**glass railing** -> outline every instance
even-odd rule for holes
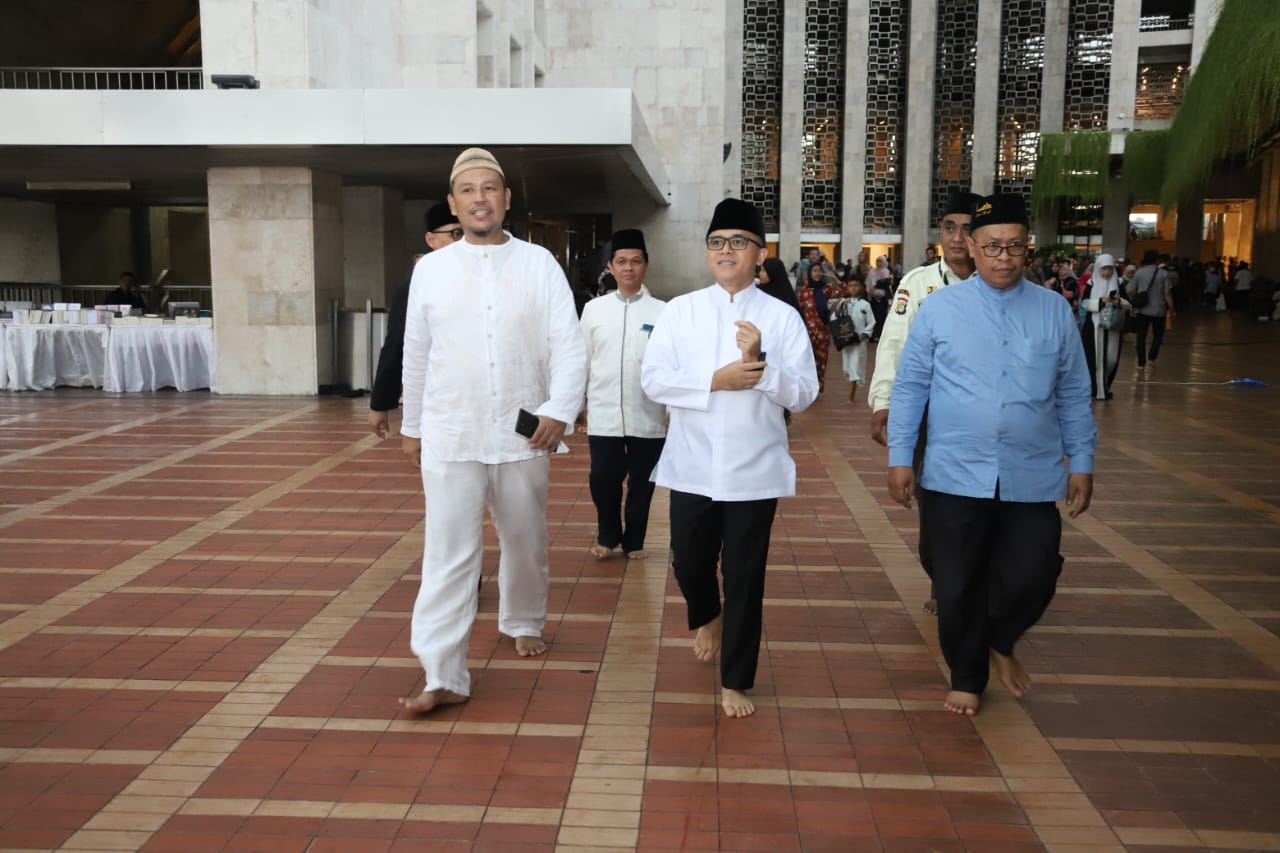
[[[204,88],[202,68],[83,68],[61,67],[0,67],[0,89],[42,90],[187,90]]]
[[[1140,31],[1145,32],[1187,30],[1194,28],[1194,15],[1187,15],[1183,17],[1176,17],[1168,15],[1154,15],[1140,17]]]

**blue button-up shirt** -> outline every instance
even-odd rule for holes
[[[1068,456],[1070,473],[1092,473],[1097,433],[1091,410],[1089,379],[1081,341],[1069,303],[1060,295],[1025,281],[1007,290],[997,290],[977,276],[936,292],[923,302],[905,342],[893,388],[888,427],[889,466],[910,466],[923,415],[928,405],[927,444],[921,486],[929,490],[976,498],[993,498],[998,485],[1001,500],[1023,502],[1056,501],[1064,497],[1067,475],[1062,456]]]

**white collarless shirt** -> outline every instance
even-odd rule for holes
[[[671,418],[666,443],[652,479],[659,485],[721,501],[746,501],[787,496],[795,494],[795,464],[790,456],[783,410],[802,411],[819,395],[815,361],[803,320],[794,308],[758,290],[754,284],[734,295],[715,284],[670,300],[647,346],[641,374],[642,386],[649,398],[668,407]],[[766,364],[756,388],[740,391],[710,391],[712,376],[723,365],[743,358],[736,342],[736,321],[747,320],[760,329]]]
[[[587,418],[589,435],[611,437],[662,438],[666,432],[666,407],[649,399],[642,391],[640,377],[641,367],[648,342],[666,305],[665,301],[654,298],[642,284],[637,296],[628,298],[616,291],[593,299],[585,305],[580,321],[589,357],[589,374],[587,388]]]
[[[571,290],[559,265],[547,250],[507,235],[507,241],[499,246],[477,245],[460,241],[424,256],[414,268],[406,316],[403,370],[403,435],[422,438],[422,455],[442,461],[512,462],[546,454],[529,448],[528,439],[513,432],[519,408],[572,425],[582,405],[588,362]]]

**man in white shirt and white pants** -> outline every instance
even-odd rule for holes
[[[500,540],[498,630],[513,638],[520,656],[542,655],[549,577],[546,513],[549,458],[581,408],[586,376],[586,355],[570,286],[554,257],[544,249],[515,238],[501,227],[512,199],[501,166],[487,150],[472,148],[461,152],[451,171],[448,201],[464,231],[464,239],[424,257],[414,268],[406,317],[403,375],[403,450],[421,468],[426,502],[426,531],[421,585],[412,616],[411,646],[427,673],[424,693],[399,702],[416,714],[465,701],[471,695],[466,651],[478,604],[477,584],[483,553],[483,516],[487,502]],[[536,416],[536,428],[528,439],[514,431],[521,409]]]
[[[648,399],[640,387],[640,371],[645,348],[666,303],[652,296],[644,284],[649,261],[643,233],[637,229],[623,229],[612,234],[608,267],[617,282],[617,290],[593,299],[585,305],[580,319],[589,359],[589,368],[585,417],[591,458],[589,485],[598,520],[596,541],[589,550],[598,560],[606,557],[620,546],[627,559],[642,559],[654,486],[650,477],[662,451],[666,429],[666,408]],[[626,504],[623,510],[623,480],[626,484]]]
[[[687,605],[689,629],[695,630],[694,653],[703,662],[721,656],[722,707],[728,717],[744,717],[756,710],[744,692],[754,686],[761,637],[765,567],[777,498],[795,494],[795,464],[789,454],[784,411],[802,412],[818,397],[818,385],[813,352],[803,321],[793,308],[759,290],[754,282],[757,268],[767,257],[763,216],[753,204],[728,198],[717,205],[707,235],[707,263],[716,283],[670,301],[648,344],[642,370],[642,386],[649,398],[670,408],[668,437],[653,480],[671,489],[671,536],[674,571]],[[721,606],[717,562],[724,578],[724,602]]]

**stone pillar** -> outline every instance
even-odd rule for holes
[[[1123,136],[1133,130],[1138,70],[1139,34],[1141,10],[1141,0],[1114,0],[1113,25],[1113,40],[1107,128],[1112,132],[1112,154],[1123,153]]]
[[[1067,51],[1067,37],[1069,22],[1070,0],[1046,0],[1045,19],[1045,41],[1044,64],[1042,80],[1040,130],[1042,134],[1059,133],[1063,131],[1064,122]],[[1058,242],[1058,225],[1056,205],[1047,211],[1032,211],[1035,240],[1039,247]]]
[[[61,284],[62,277],[56,207],[52,203],[0,198],[0,281],[14,283]]]
[[[1199,197],[1180,202],[1177,208],[1177,219],[1175,227],[1175,242],[1174,255],[1195,261],[1199,260],[1202,241],[1203,225],[1203,202]]]
[[[783,67],[781,135],[780,143],[779,232],[778,255],[788,267],[799,259],[801,237],[802,172],[803,92],[804,25],[805,21],[804,0],[790,0],[785,3],[782,49]]]
[[[724,158],[723,169],[724,196],[740,197],[742,190],[742,139],[744,20],[744,0],[728,0],[725,4],[725,33],[724,46],[725,78],[724,101],[724,140],[728,148],[728,156]]]
[[[235,168],[208,169],[209,225],[215,349],[215,392],[230,394],[315,395],[319,385],[332,383],[330,303],[342,298],[343,253],[342,242],[342,191],[340,178],[303,168]]]
[[[1261,156],[1260,183],[1251,244],[1251,266],[1255,271],[1255,278],[1280,279],[1280,148],[1273,147]]]
[[[998,96],[1000,65],[1002,10],[1000,0],[979,0],[977,25],[973,139],[971,177],[971,189],[986,196],[994,192],[998,139]]]
[[[1196,0],[1194,8],[1194,22],[1191,55],[1191,72],[1198,66],[1208,38],[1215,26],[1221,7],[1225,0]]]
[[[1118,258],[1128,256],[1129,211],[1130,206],[1128,193],[1121,178],[1111,177],[1108,182],[1108,191],[1103,203],[1102,251],[1110,253]]]
[[[421,236],[413,246],[406,246],[403,197],[400,192],[382,187],[344,187],[342,191],[344,267],[343,283],[344,305],[362,308],[367,298],[377,307],[386,307],[407,274],[412,255],[426,251]]]
[[[841,245],[841,257],[856,258],[864,243],[864,207],[867,135],[866,122],[868,80],[865,36],[870,26],[870,0],[849,0],[847,5],[845,103],[843,139]]]
[[[903,191],[902,260],[904,270],[914,267],[923,256],[930,226],[930,195],[934,144],[933,119],[936,61],[937,0],[914,0],[911,5],[909,29],[906,135],[906,150],[901,162],[904,173]]]

